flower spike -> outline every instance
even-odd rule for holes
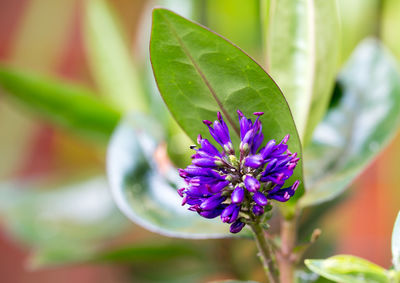
[[[273,201],[285,202],[291,198],[299,185],[299,181],[295,181],[291,186],[283,188],[284,184],[292,175],[300,159],[297,154],[289,151],[287,143],[291,136],[287,135],[278,143],[274,140],[268,141],[265,146],[261,147],[264,141],[261,119],[263,112],[253,112],[256,117],[254,122],[246,117],[241,111],[237,110],[240,128],[240,157],[235,156],[235,151],[230,136],[229,129],[220,112],[217,113],[217,118],[214,122],[203,120],[214,140],[222,147],[222,151],[218,150],[210,141],[199,135],[197,139],[198,146],[190,146],[196,152],[192,157],[192,164],[183,169],[179,169],[179,175],[185,180],[187,187],[177,189],[178,194],[182,197],[182,205],[189,205],[189,210],[196,212],[204,218],[214,218],[220,216],[222,222],[230,224],[230,233],[239,233],[246,224],[261,218]]]

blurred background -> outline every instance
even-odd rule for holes
[[[68,120],[61,110],[69,106],[51,97],[54,108],[34,101],[29,95],[12,95],[8,87],[0,88],[0,275],[2,282],[203,282],[208,280],[230,278],[264,278],[259,268],[253,244],[242,240],[219,240],[195,241],[169,239],[149,232],[131,222],[115,207],[109,191],[105,175],[105,161],[107,141],[120,116],[130,111],[139,111],[140,106],[129,99],[130,93],[139,93],[150,109],[160,118],[169,116],[154,84],[149,62],[148,46],[151,23],[151,10],[155,5],[166,7],[189,18],[202,23],[234,42],[260,62],[264,62],[261,12],[263,1],[215,0],[123,0],[103,1],[97,6],[83,0],[0,0],[0,66],[10,66],[20,71],[68,86],[93,99],[84,102],[98,101],[110,116],[86,122]],[[391,265],[390,242],[392,227],[400,205],[398,162],[400,158],[400,135],[395,139],[340,199],[305,212],[310,222],[305,229],[320,227],[323,231],[321,239],[309,252],[309,256],[320,258],[339,253],[351,254],[363,257],[387,268]],[[400,63],[400,2],[395,0],[338,0],[341,30],[339,70],[361,40],[380,31],[379,35]],[[186,149],[189,142],[171,119],[167,118],[164,125],[168,130],[169,155],[178,167],[188,163]],[[111,79],[118,89],[109,89]],[[131,78],[131,83],[124,83],[127,76]],[[77,94],[76,104],[83,98]]]

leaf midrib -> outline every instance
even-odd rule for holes
[[[219,99],[214,89],[200,68],[179,36],[168,19],[168,18],[161,14],[171,31],[174,36],[180,45],[185,54],[189,59],[201,78],[203,82],[204,82],[211,94],[211,95],[217,103],[222,113],[226,118],[229,124],[231,125],[238,137],[240,137],[240,132],[238,127],[234,122],[229,114],[229,113],[225,108],[222,103]]]

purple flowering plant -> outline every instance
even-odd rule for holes
[[[180,176],[185,180],[187,187],[179,188],[178,192],[183,199],[182,205],[189,204],[189,210],[194,211],[204,218],[211,218],[220,217],[222,222],[230,224],[230,233],[239,233],[247,223],[259,222],[265,212],[271,209],[270,200],[285,202],[293,196],[299,184],[298,179],[292,186],[284,187],[286,180],[291,177],[299,159],[296,153],[291,153],[287,145],[289,135],[285,136],[279,144],[274,140],[269,141],[263,146],[264,139],[260,117],[265,113],[255,112],[256,118],[254,122],[250,119],[246,118],[241,111],[237,109],[240,127],[240,137],[239,154],[235,156],[235,150],[231,139],[229,129],[219,111],[217,115],[218,119],[213,122],[206,120],[202,122],[208,126],[210,134],[219,145],[221,149],[217,149],[210,141],[199,135],[197,139],[198,146],[191,146],[196,151],[192,158],[192,164],[184,169],[179,169]]]
[[[150,58],[156,84],[168,110],[177,123],[171,122],[166,109],[153,95],[155,89],[141,86],[141,80],[149,74],[130,62],[130,50],[125,45],[112,9],[113,1],[85,1],[84,23],[85,49],[97,95],[76,85],[32,74],[4,64],[0,66],[1,98],[5,97],[2,116],[18,118],[16,131],[4,119],[6,156],[2,156],[6,168],[0,194],[2,219],[12,233],[36,248],[30,262],[33,267],[77,261],[144,260],[150,265],[143,270],[135,269],[134,281],[203,282],[211,277],[205,271],[230,267],[229,274],[245,281],[252,274],[264,282],[301,283],[355,282],[400,283],[400,213],[395,222],[391,241],[392,265],[386,269],[361,258],[348,255],[336,255],[323,260],[305,259],[305,253],[321,234],[316,221],[336,203],[315,207],[338,197],[389,142],[400,125],[400,75],[397,62],[386,47],[398,18],[394,1],[372,1],[360,9],[351,1],[322,0],[318,1],[183,1],[163,1],[197,14],[197,18],[234,37],[242,31],[246,34],[232,39],[264,62],[263,67],[238,47],[209,29],[162,8],[154,8],[150,46]],[[8,190],[36,182],[34,176],[22,174],[12,163],[26,165],[17,144],[11,143],[28,124],[9,108],[14,100],[36,111],[41,118],[99,142],[93,152],[96,156],[112,134],[107,154],[108,183],[96,173],[83,181],[54,190],[24,190],[16,193]],[[180,240],[134,245],[127,248],[100,244],[125,231],[126,224],[114,208],[106,192],[109,184],[116,205],[130,220],[153,232],[174,238],[197,239],[233,238],[254,241],[266,277],[253,262],[254,254],[245,253],[233,257],[248,248],[247,244],[236,250],[238,241],[209,241],[193,245]],[[339,59],[346,59],[348,46],[360,40],[343,40],[339,27],[358,22],[369,22],[362,29],[374,28],[376,38],[362,40],[342,68]],[[196,275],[190,274],[171,259],[187,255],[196,265]],[[353,14],[352,10],[365,10],[370,4],[377,7],[376,16]],[[144,1],[134,1],[133,7],[143,6]],[[346,36],[357,34],[353,26]],[[317,245],[312,256],[320,257]],[[49,212],[58,212],[49,221]],[[206,255],[218,260],[203,260]],[[360,218],[369,219],[360,210]],[[58,207],[51,199],[65,205]],[[126,111],[131,112],[120,121]]]
[[[299,67],[286,52],[292,52],[294,41],[280,44],[276,22],[271,23],[268,36],[279,39],[268,41],[268,69],[274,79],[257,63],[240,49],[217,34],[166,9],[154,9],[150,53],[154,77],[163,100],[179,126],[191,141],[186,143],[181,139],[167,139],[171,149],[184,148],[191,156],[180,155],[176,163],[182,168],[168,167],[168,177],[160,173],[152,159],[147,168],[156,171],[135,177],[143,182],[142,191],[138,190],[137,182],[130,192],[124,178],[117,174],[112,183],[120,208],[134,221],[154,232],[174,237],[194,239],[236,237],[249,238],[249,232],[257,247],[267,282],[314,282],[317,275],[307,273],[301,264],[306,251],[317,239],[321,232],[318,228],[309,233],[302,230],[304,223],[316,221],[311,206],[331,200],[340,195],[378,152],[370,148],[384,145],[398,126],[400,119],[399,84],[391,87],[379,88],[375,86],[389,81],[398,74],[384,48],[376,41],[364,41],[338,76],[339,97],[332,97],[337,68],[335,42],[327,41],[324,47],[330,49],[329,56],[317,57],[314,63],[319,65],[310,67],[315,78],[310,79],[308,68],[292,77],[292,70]],[[386,278],[379,282],[398,277],[397,271],[372,268],[374,272],[356,269],[366,263],[348,255],[331,258],[337,268],[333,271],[321,261],[306,260],[307,265],[314,273],[341,282],[358,282],[358,275],[368,278]],[[387,115],[375,116],[374,126],[370,127],[371,104],[387,110]],[[153,128],[146,119],[135,125],[140,129],[136,134],[150,133]],[[277,1],[277,13],[281,12],[280,17],[273,17],[273,21],[292,21]],[[114,166],[118,168],[127,155],[123,152],[114,155]],[[146,144],[150,149],[143,147],[145,157],[151,156],[156,149],[146,138]],[[324,1],[325,9],[330,12],[336,8],[335,1]],[[125,144],[125,139],[111,147],[118,153]],[[130,172],[130,166],[113,171]],[[315,13],[321,13],[316,19],[324,18],[319,6]],[[346,277],[348,270],[357,276]],[[394,248],[394,256],[399,253],[400,248]],[[386,100],[377,100],[377,96],[385,96]],[[332,30],[326,34],[334,35],[336,31]],[[394,265],[399,270],[398,259]],[[333,21],[329,28],[336,27]]]

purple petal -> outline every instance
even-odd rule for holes
[[[251,147],[251,153],[254,154],[255,154],[260,146],[263,142],[264,136],[262,132],[261,131],[257,134],[256,134],[253,140],[253,143]]]
[[[220,154],[216,147],[210,143],[207,139],[201,139],[199,143],[201,147],[201,151],[203,151],[212,156],[220,156]]]
[[[211,167],[209,168],[217,167],[216,163],[214,158],[196,158],[192,160],[192,163],[197,166],[202,167]]]
[[[281,202],[285,202],[291,198],[295,193],[296,189],[298,188],[299,182],[300,181],[296,181],[292,186],[282,189],[275,191],[274,192],[270,191],[267,196],[267,198],[272,199],[274,199]]]
[[[244,179],[244,183],[246,188],[249,192],[256,192],[260,188],[260,184],[258,180],[253,177],[249,175],[246,175]]]
[[[264,164],[264,160],[260,154],[256,154],[258,155],[253,155],[246,157],[244,165],[253,168],[258,168]]]
[[[210,187],[210,189],[212,193],[216,193],[222,191],[225,187],[229,185],[230,182],[228,181],[221,181],[223,182],[219,182],[214,185]]]
[[[182,187],[184,188],[181,188],[177,190],[178,194],[182,197],[185,196],[183,194],[186,189],[187,188]]]
[[[221,214],[221,218],[222,222],[227,223],[231,223],[235,221],[238,217],[240,209],[240,206],[239,206],[235,204],[230,204],[223,210]]]
[[[267,205],[268,201],[267,197],[262,193],[260,192],[255,192],[253,196],[253,201],[254,199],[255,203],[261,206],[263,206]]]
[[[218,194],[213,196],[209,198],[208,198],[200,204],[200,208],[204,210],[211,210],[219,206],[226,198],[227,197],[222,197],[220,196],[222,195]]]
[[[210,210],[206,210],[198,212],[202,217],[210,219],[219,216],[225,207],[221,208],[219,207],[216,209]]]
[[[241,220],[236,220],[235,222],[231,224],[230,228],[230,232],[233,233],[237,233],[241,231],[245,225],[246,224],[240,221]]]
[[[231,197],[232,203],[240,203],[242,202],[244,198],[245,192],[243,188],[238,186],[239,187],[236,187],[232,193]]]
[[[227,143],[230,142],[229,133],[226,132],[224,127],[223,126],[219,121],[215,121],[213,125],[214,127],[214,132],[218,137],[221,142],[222,142],[222,146]]]
[[[263,207],[258,205],[254,205],[252,211],[255,214],[253,215],[259,216],[263,214],[264,213],[264,209]]]
[[[274,150],[276,142],[274,141],[276,140],[270,140],[264,148],[260,150],[260,152],[262,155],[264,159],[267,159],[268,158],[270,153]]]

